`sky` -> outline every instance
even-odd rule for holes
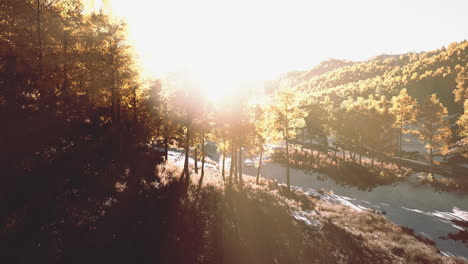
[[[158,76],[181,69],[188,69],[200,75],[213,80],[263,80],[274,79],[283,73],[294,70],[306,70],[329,58],[345,59],[357,61],[362,61],[383,53],[394,54],[434,50],[453,42],[468,39],[468,0],[343,0],[309,1],[291,0],[284,1],[266,0],[164,0],[110,0],[113,12],[127,21],[131,39],[137,51],[145,73]]]

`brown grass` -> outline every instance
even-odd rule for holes
[[[0,259],[6,263],[211,263],[467,263],[460,259],[441,256],[433,246],[419,241],[417,237],[388,221],[382,216],[367,212],[357,212],[347,207],[328,203],[307,195],[300,191],[288,191],[285,186],[263,179],[256,185],[254,177],[244,176],[244,184],[236,183],[226,187],[218,172],[208,170],[203,185],[198,189],[198,176],[193,175],[189,185],[179,179],[181,172],[176,166],[168,165],[147,169],[139,184],[130,182],[132,170],[126,183],[120,179],[110,203],[94,203],[86,196],[73,196],[64,200],[64,205],[67,209],[63,219],[51,219],[46,228],[31,234],[22,229],[23,224],[19,221],[14,228],[0,236],[4,251]],[[86,206],[84,211],[74,204],[81,199]],[[296,212],[300,212],[302,220],[292,216]],[[315,221],[313,226],[307,223],[305,218]],[[23,234],[26,239],[20,240],[18,234]]]
[[[254,177],[245,176],[243,185],[224,186],[217,172],[210,172],[208,179],[200,194],[201,196],[194,210],[201,222],[207,217],[212,220],[211,224],[204,225],[201,232],[206,235],[201,243],[212,241],[210,245],[221,245],[222,252],[213,252],[213,246],[206,246],[198,258],[208,262],[239,263],[464,263],[464,260],[442,256],[430,241],[416,235],[409,230],[398,226],[390,222],[383,216],[367,212],[358,212],[344,206],[329,203],[306,195],[300,191],[288,191],[285,186],[279,185],[274,181],[263,180],[256,186]],[[311,226],[302,221],[294,219],[292,212],[302,211],[303,215],[320,222],[319,226]],[[216,255],[221,259],[211,259]]]
[[[411,172],[409,169],[403,167],[399,168],[396,164],[386,163],[382,164],[376,160],[373,165],[370,159],[363,158],[361,163],[357,160],[352,160],[348,158],[345,161],[338,157],[336,161],[331,154],[327,155],[321,154],[319,159],[317,155],[313,155],[308,151],[294,151],[290,153],[290,166],[311,172],[316,171],[321,172],[332,179],[338,184],[345,186],[352,186],[362,190],[371,190],[377,186],[388,185],[393,185],[405,179]],[[275,152],[272,157],[275,161],[284,163],[286,159],[284,152]]]
[[[458,180],[451,178],[440,176],[435,177],[431,177],[431,174],[427,173],[419,173],[420,177],[419,178],[421,183],[429,184],[433,187],[435,191],[440,192],[458,191],[462,191],[467,192],[468,190],[468,182],[466,179],[463,181],[459,179]]]

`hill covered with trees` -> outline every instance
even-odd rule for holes
[[[300,89],[319,95],[329,95],[341,98],[354,97],[365,97],[369,95],[390,97],[397,94],[402,88],[406,88],[411,96],[417,99],[421,99],[426,95],[435,93],[441,101],[448,109],[450,114],[462,113],[462,107],[454,103],[455,95],[459,96],[466,90],[466,71],[468,60],[468,41],[454,42],[448,46],[434,51],[388,56],[381,55],[364,62],[349,63],[330,71],[325,71],[318,75],[309,73],[317,71],[313,69],[300,74],[296,74],[293,79],[294,84],[299,85]]]
[[[312,97],[319,97],[330,96],[334,102],[342,102],[348,99],[361,97],[365,98],[371,95],[375,97],[384,96],[388,99],[398,94],[402,89],[406,89],[409,95],[419,101],[433,93],[447,109],[449,115],[460,116],[463,112],[463,104],[466,99],[468,58],[468,41],[458,42],[453,42],[449,46],[434,51],[396,55],[381,55],[362,62],[351,62],[333,59],[323,62],[309,71],[296,72],[281,76],[276,83],[277,87],[280,83],[285,81],[310,95]],[[456,118],[452,118],[451,124],[455,124]]]

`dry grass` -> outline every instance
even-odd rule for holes
[[[458,191],[462,191],[467,192],[468,190],[468,182],[465,178],[464,180],[450,178],[441,176],[433,177],[432,174],[428,173],[419,173],[419,179],[421,183],[424,183],[429,184],[433,187],[435,191],[441,192]]]
[[[2,248],[6,250],[0,259],[6,263],[162,263],[461,263],[466,263],[459,259],[441,256],[433,246],[423,243],[406,231],[388,221],[382,216],[366,212],[357,212],[347,207],[328,203],[294,190],[290,192],[285,186],[263,178],[257,186],[253,177],[245,176],[243,184],[235,183],[231,186],[226,186],[217,171],[207,169],[203,185],[199,188],[197,175],[192,175],[191,183],[187,184],[180,179],[181,171],[175,165],[168,164],[146,169],[139,185],[129,181],[137,170],[131,170],[127,183],[120,179],[110,203],[97,203],[92,208],[89,198],[84,196],[72,196],[74,200],[81,199],[86,202],[86,214],[65,214],[65,221],[52,221],[47,225],[55,229],[44,229],[39,232],[25,236],[28,240],[21,240],[14,234],[20,234],[22,224],[18,222],[16,231],[2,237]],[[67,211],[75,211],[73,200],[66,200]],[[30,247],[30,241],[34,242],[34,248]]]
[[[209,171],[205,186],[203,187],[195,211],[202,223],[205,217],[211,218],[216,225],[204,225],[207,229],[200,232],[207,234],[204,240],[222,244],[221,259],[213,260],[209,256],[217,256],[209,246],[205,248],[206,252],[198,252],[203,260],[207,262],[240,263],[465,263],[463,260],[442,256],[432,242],[419,237],[407,229],[398,226],[390,222],[383,216],[367,212],[357,212],[345,206],[332,204],[304,194],[300,191],[289,191],[283,186],[274,181],[264,180],[257,186],[254,177],[246,176],[242,185],[225,186],[216,171]],[[313,226],[292,217],[292,212],[302,212],[302,216],[315,220],[320,224]]]
[[[344,186],[352,186],[362,190],[371,190],[377,186],[388,185],[393,185],[405,179],[411,172],[409,169],[403,167],[399,168],[397,165],[389,163],[382,163],[375,161],[373,165],[370,159],[363,158],[362,162],[352,160],[348,158],[345,160],[340,159],[339,157],[335,160],[331,154],[327,155],[322,155],[318,157],[307,151],[301,151],[297,150],[290,153],[290,165],[297,168],[303,169],[307,171],[319,171],[331,178],[337,183]],[[275,152],[272,158],[278,162],[285,162],[285,152]]]

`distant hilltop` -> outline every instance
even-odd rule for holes
[[[412,52],[401,54],[382,54],[371,58],[365,61],[357,62],[347,60],[333,59],[326,60],[309,70],[289,72],[282,75],[277,79],[266,83],[265,88],[266,93],[273,93],[281,84],[296,86],[314,96],[324,96],[328,95],[343,100],[347,98],[368,97],[369,95],[390,97],[397,94],[403,88],[407,88],[409,94],[418,100],[429,94],[436,93],[441,102],[448,108],[451,114],[459,114],[462,110],[459,104],[454,103],[456,90],[465,89],[468,65],[468,44],[466,40],[461,42],[453,42],[449,46],[432,51],[416,53]]]
[[[389,54],[380,54],[382,55],[375,56],[367,60],[368,62],[373,61],[382,61],[382,62],[387,59],[392,58],[397,58],[397,59],[402,55],[406,55],[404,54],[393,54],[395,55]]]

